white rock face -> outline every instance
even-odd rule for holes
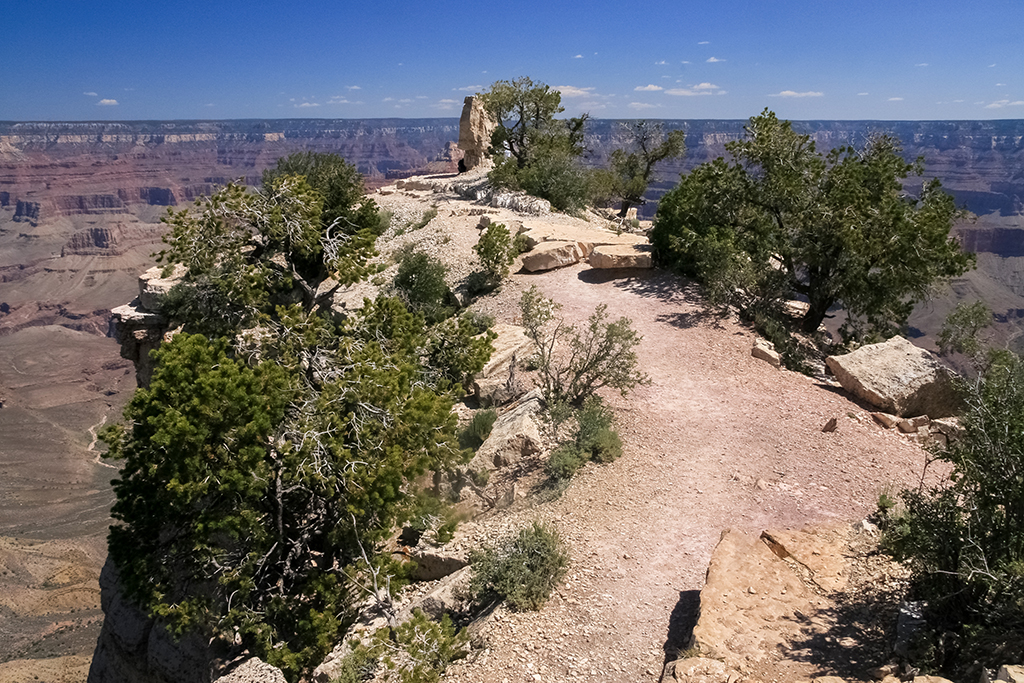
[[[951,383],[952,372],[930,352],[914,345],[903,337],[894,337],[882,343],[864,346],[849,354],[828,357],[826,363],[844,389],[858,398],[886,412],[902,417],[925,415],[935,418],[956,415],[960,403]]]
[[[288,683],[280,669],[268,664],[257,658],[253,658],[246,661],[236,668],[230,673],[217,679],[215,683]]]
[[[472,169],[482,163],[486,156],[486,152],[490,145],[491,135],[496,125],[491,119],[485,110],[481,101],[474,96],[467,96],[464,101],[464,107],[460,118],[459,147],[464,153],[463,161],[467,170]]]
[[[169,276],[163,277],[163,267],[157,266],[149,269],[139,276],[139,300],[142,307],[152,312],[160,312],[162,301],[171,288],[179,283],[187,272],[186,268],[179,264],[175,264]]]

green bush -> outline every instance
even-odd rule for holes
[[[338,674],[331,683],[361,683],[375,678],[403,683],[436,683],[450,663],[467,656],[469,647],[469,634],[465,628],[456,629],[447,615],[443,616],[440,622],[431,621],[423,612],[415,610],[411,619],[397,626],[394,630],[383,628],[376,631],[368,644],[358,644],[343,661]],[[381,678],[381,670],[386,672]]]
[[[547,465],[547,471],[552,478],[559,481],[571,479],[575,474],[589,459],[589,455],[578,448],[573,441],[559,446],[551,452]]]
[[[622,455],[622,440],[612,427],[614,419],[612,411],[604,405],[600,397],[592,396],[586,400],[582,408],[570,415],[575,418],[577,424],[573,440],[558,447],[551,453],[547,466],[548,473],[556,480],[569,480],[589,460],[604,463],[612,462]],[[552,421],[559,425],[571,416],[567,414],[565,404],[553,407]]]
[[[430,369],[444,381],[451,383],[460,392],[468,377],[481,371],[488,361],[493,351],[492,341],[498,336],[490,330],[486,330],[482,333],[477,330],[480,321],[461,316],[442,320],[430,329],[426,351],[427,363]]]
[[[900,559],[909,561],[914,572],[912,593],[929,604],[929,625],[939,634],[949,630],[961,640],[958,649],[935,653],[938,667],[960,679],[966,666],[976,660],[989,668],[1024,656],[1024,360],[1006,351],[991,356],[979,377],[961,383],[966,407],[961,417],[962,436],[934,454],[953,468],[948,479],[933,488],[903,490],[898,513],[881,511],[885,522],[883,547]]]
[[[496,411],[492,409],[488,409],[476,412],[470,422],[461,432],[459,436],[460,446],[464,448],[471,448],[475,450],[481,446],[489,435],[498,416]]]
[[[513,245],[511,234],[504,224],[491,223],[481,235],[477,243],[473,248],[481,262],[485,273],[492,282],[499,282],[507,275],[516,255]]]
[[[479,603],[486,604],[503,599],[516,611],[537,610],[545,603],[553,589],[566,573],[570,558],[557,531],[539,522],[535,522],[514,536],[509,537],[495,547],[487,547],[471,554],[472,574],[470,589]]]
[[[443,545],[452,539],[459,522],[463,519],[453,506],[444,501],[429,491],[420,491],[415,496],[408,514],[408,527],[435,545]]]
[[[451,293],[445,281],[446,269],[441,262],[422,252],[407,250],[400,255],[399,267],[394,280],[394,285],[410,308],[424,316],[428,322],[435,323],[448,317],[455,311],[449,304]]]

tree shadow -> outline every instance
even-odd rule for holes
[[[680,652],[689,647],[699,614],[700,602],[700,590],[680,591],[678,601],[670,615],[668,629],[663,647],[664,655],[663,672],[659,682],[664,678],[664,665],[679,659]]]
[[[871,669],[885,665],[893,660],[893,647],[895,642],[899,602],[903,595],[883,583],[860,590],[849,590],[829,595],[832,606],[818,611],[810,616],[798,612],[792,618],[804,624],[802,635],[792,639],[786,657],[792,661],[808,663],[816,668],[819,676],[836,676],[849,680],[864,680]]]
[[[661,269],[591,269],[580,270],[577,277],[584,283],[597,285],[611,283],[618,288],[644,298],[649,298],[694,309],[683,311],[660,314],[655,318],[657,322],[663,323],[682,329],[708,325],[723,329],[721,322],[728,315],[705,305],[699,285],[691,280]]]

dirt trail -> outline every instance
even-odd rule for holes
[[[450,668],[445,680],[491,682],[576,680],[626,682],[659,680],[665,659],[674,659],[689,628],[711,553],[723,529],[799,528],[809,523],[861,519],[872,510],[880,490],[917,484],[926,453],[874,425],[867,413],[838,390],[800,374],[779,370],[750,356],[753,333],[733,322],[708,319],[682,279],[657,271],[636,275],[602,272],[581,266],[525,277],[517,286],[533,284],[562,305],[565,318],[580,321],[602,302],[612,317],[629,316],[644,338],[639,351],[643,368],[653,381],[625,398],[607,395],[617,412],[626,455],[609,466],[589,465],[558,500],[519,513],[520,521],[538,518],[552,521],[569,541],[574,562],[564,586],[540,614],[501,614],[488,632],[491,648],[474,662]],[[825,434],[820,429],[831,416],[839,419],[838,430]]]

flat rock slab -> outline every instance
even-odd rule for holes
[[[596,246],[590,255],[589,262],[593,268],[602,269],[626,268],[633,269],[645,269],[653,267],[650,245],[642,244],[614,244]]]
[[[645,237],[628,233],[620,233],[596,227],[592,228],[551,222],[537,221],[525,221],[520,232],[526,237],[528,248],[533,249],[546,242],[579,242],[586,255],[590,254],[596,247],[607,245],[623,245],[646,244],[647,240]]]
[[[828,357],[826,364],[846,391],[885,412],[904,417],[927,415],[933,418],[954,416],[959,411],[960,403],[951,381],[953,373],[930,352],[914,345],[906,339],[897,336],[878,344],[866,345],[849,354]]]
[[[531,251],[522,257],[523,268],[529,272],[541,272],[571,265],[577,263],[584,258],[585,254],[584,250],[578,242],[549,241],[541,243]]]

